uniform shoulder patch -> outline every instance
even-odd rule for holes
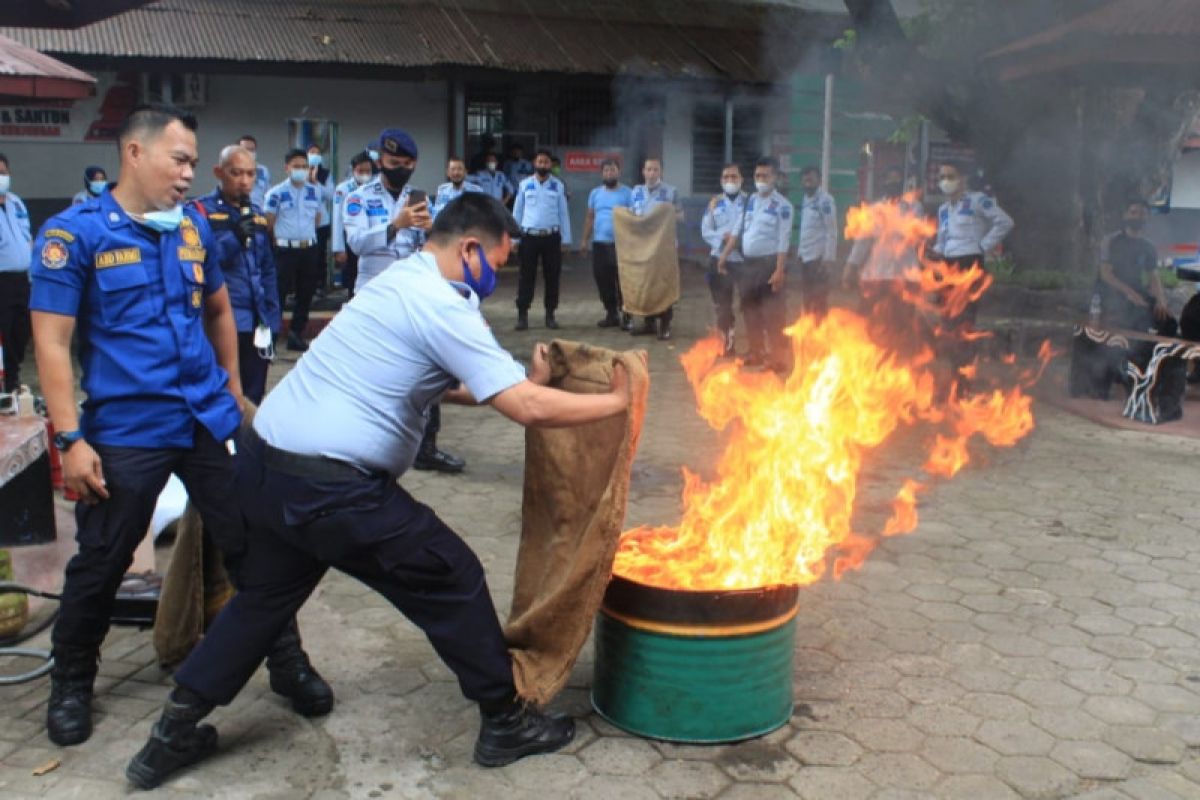
[[[63,240],[56,238],[47,238],[44,243],[41,253],[41,262],[47,269],[56,270],[61,269],[69,262],[69,252],[66,244]]]
[[[51,228],[44,231],[44,237],[49,238],[57,238],[69,243],[74,241],[75,237],[72,233],[60,228]]]
[[[346,216],[356,216],[362,212],[363,208],[360,198],[356,195],[352,195],[347,201],[345,208]]]

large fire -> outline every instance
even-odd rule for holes
[[[628,579],[660,587],[689,590],[721,590],[810,583],[822,577],[831,560],[835,575],[861,564],[880,537],[911,532],[918,526],[917,497],[932,476],[952,477],[970,461],[969,442],[977,436],[997,447],[1012,446],[1034,428],[1031,399],[1023,390],[1033,375],[1012,376],[1008,385],[978,386],[981,363],[964,364],[955,375],[935,354],[947,340],[972,340],[980,334],[952,320],[985,291],[991,278],[980,268],[955,273],[930,263],[907,268],[893,295],[906,301],[911,320],[923,320],[928,342],[913,344],[911,329],[894,329],[894,337],[906,337],[909,347],[892,347],[893,336],[880,334],[878,314],[864,315],[835,308],[824,317],[802,316],[788,329],[795,360],[788,376],[746,370],[740,362],[721,361],[722,343],[714,338],[701,341],[681,358],[696,396],[700,415],[711,426],[730,435],[711,482],[684,468],[683,515],[677,527],[641,527],[623,533],[613,571]],[[923,475],[904,479],[894,495],[891,516],[874,536],[851,529],[863,459],[901,428],[921,426],[926,436]],[[919,243],[930,235],[928,223],[893,203],[851,210],[846,236],[875,236],[874,258],[895,258],[917,253]],[[960,392],[958,377],[972,380],[972,393]],[[1012,372],[1014,359],[1007,356],[997,370]]]

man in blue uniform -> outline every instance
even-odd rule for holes
[[[802,311],[820,316],[827,312],[831,277],[831,269],[837,254],[838,228],[836,204],[834,198],[821,187],[822,175],[816,166],[806,166],[801,173],[801,183],[803,191],[800,206],[800,227],[797,255],[800,266],[800,281],[802,289]]]
[[[0,153],[0,344],[3,348],[3,360],[4,380],[0,392],[15,393],[20,387],[19,370],[30,338],[29,305],[30,290],[29,283],[31,229],[28,211],[20,197],[10,191],[11,179],[7,157]]]
[[[725,357],[735,356],[733,302],[736,277],[743,259],[741,253],[733,250],[726,261],[724,270],[718,270],[718,264],[725,247],[731,237],[739,230],[748,197],[742,190],[743,180],[739,165],[731,163],[722,168],[721,185],[722,193],[712,198],[702,219],[701,230],[702,237],[711,247],[709,267],[706,276],[716,313],[717,326],[723,340]]]
[[[596,324],[602,328],[615,327],[622,324],[620,313],[622,303],[620,290],[613,218],[613,210],[619,207],[630,208],[632,201],[630,188],[619,183],[620,167],[614,159],[605,159],[601,165],[602,185],[594,188],[589,195],[587,213],[580,245],[580,253],[586,252],[590,237],[592,244],[592,258],[593,274],[606,316]],[[627,323],[630,316],[624,315]]]
[[[462,159],[453,156],[448,159],[446,170],[447,182],[440,184],[436,191],[431,212],[434,217],[453,200],[460,196],[465,192],[483,192],[482,188],[475,183],[474,179],[467,176],[466,167]]]
[[[635,186],[631,195],[631,211],[638,216],[645,216],[660,204],[670,205],[674,209],[677,223],[682,223],[684,219],[684,212],[677,188],[663,181],[663,163],[661,158],[649,157],[644,160],[642,172],[645,183]],[[655,335],[661,340],[669,340],[671,336],[671,324],[673,317],[673,307],[657,315],[645,317],[642,327],[630,331],[634,336]]]
[[[54,658],[46,728],[52,741],[62,746],[84,742],[91,734],[91,700],[100,646],[108,630],[114,595],[151,520],[157,498],[172,472],[179,476],[238,582],[236,560],[246,548],[240,515],[231,508],[233,439],[241,420],[242,389],[238,373],[236,327],[218,258],[218,247],[204,218],[184,204],[197,158],[194,117],[164,105],[135,108],[119,132],[121,166],[118,185],[95,201],[70,208],[46,221],[35,243],[30,304],[39,374],[62,459],[65,484],[82,498],[76,507],[78,552],[67,565],[59,615],[52,634]],[[333,696],[308,664],[297,638],[285,664],[272,671],[272,687],[299,703],[323,698],[323,709],[306,706],[303,713],[327,713]],[[85,399],[82,420],[78,417],[72,365],[72,337],[77,333]]]
[[[499,345],[479,312],[479,303],[496,288],[492,264],[503,264],[518,228],[499,202],[478,192],[460,196],[437,216],[426,248],[376,276],[334,319],[327,330],[265,401],[250,429],[243,434],[238,459],[239,502],[247,519],[246,582],[175,675],[176,685],[146,745],[131,761],[126,773],[137,786],[151,789],[176,770],[214,751],[217,730],[197,723],[216,706],[231,703],[264,656],[266,644],[333,566],[373,587],[422,630],[456,678],[464,695],[479,705],[482,721],[473,756],[482,766],[498,767],[529,755],[557,750],[573,740],[574,722],[568,716],[540,713],[517,698],[510,657],[478,557],[431,509],[417,502],[396,482],[417,455],[427,407],[441,398],[467,404],[483,403],[525,426],[571,426],[619,415],[629,407],[628,382],[622,368],[616,369],[609,392],[579,395],[550,388],[545,344],[535,346],[530,375]],[[296,420],[322,420],[320,425],[295,424]]]
[[[517,300],[518,318],[516,330],[526,330],[528,326],[528,311],[533,299],[539,260],[542,266],[545,282],[544,304],[546,328],[559,329],[555,314],[558,303],[562,260],[562,247],[571,243],[570,220],[565,188],[561,181],[551,175],[552,161],[551,152],[539,149],[534,161],[535,174],[522,180],[518,187],[513,213],[521,230],[519,250],[520,268]]]
[[[244,396],[256,405],[261,403],[265,393],[268,368],[273,356],[273,341],[283,327],[279,305],[275,264],[265,218],[259,208],[248,199],[256,175],[254,156],[238,145],[230,145],[222,149],[213,171],[219,187],[211,193],[193,201],[197,210],[207,218],[218,246],[218,261],[226,283],[237,329],[239,370]]]
[[[237,143],[252,155],[256,161],[254,184],[250,195],[252,203],[260,208],[265,208],[265,200],[266,192],[272,187],[269,169],[264,165],[257,163],[257,141],[251,134],[244,134]]]
[[[318,228],[327,225],[323,189],[310,181],[309,158],[303,150],[291,149],[284,158],[288,178],[267,192],[264,208],[275,246],[281,310],[287,295],[294,290],[295,299],[287,343],[288,350],[304,352],[308,348],[304,337],[312,301],[317,285],[319,269],[323,269],[317,237]]]
[[[495,153],[485,153],[479,169],[473,172],[472,176],[476,184],[487,194],[508,205],[514,194],[515,187],[509,182],[507,175],[499,169],[499,160]]]
[[[718,274],[729,274],[730,259],[735,250],[740,250],[743,261],[735,276],[749,348],[745,361],[746,366],[767,366],[781,372],[791,369],[791,352],[788,339],[783,331],[786,324],[786,261],[789,249],[794,207],[776,188],[779,165],[773,157],[763,156],[757,160],[754,173],[755,193],[746,200],[744,211],[735,231],[728,238],[717,265]]]
[[[333,201],[333,220],[331,240],[331,247],[336,265],[340,269],[342,285],[347,291],[347,299],[352,299],[358,272],[358,255],[354,250],[348,247],[346,242],[344,213],[346,199],[351,193],[371,180],[375,169],[372,158],[366,150],[355,155],[350,162],[351,176],[336,186]]]

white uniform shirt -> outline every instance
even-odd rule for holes
[[[419,250],[425,242],[425,232],[417,227],[398,230],[390,243],[387,238],[387,226],[407,202],[412,186],[407,184],[395,199],[383,185],[381,175],[377,175],[369,182],[350,193],[344,201],[343,222],[346,243],[359,257],[358,275],[355,287],[356,293],[394,262],[406,258]]]
[[[671,204],[676,211],[682,210],[681,204],[678,192],[674,186],[661,182],[652,189],[645,184],[638,185],[633,190],[631,198],[631,211],[638,216],[645,216],[656,206],[660,204]]]
[[[564,184],[557,178],[551,175],[541,182],[536,175],[524,179],[519,185],[514,206],[513,215],[523,231],[536,230],[558,230],[561,234],[562,243],[568,246],[571,242],[570,220]]]
[[[833,262],[836,258],[838,235],[838,226],[835,200],[825,190],[818,188],[813,196],[804,195],[801,202],[799,243],[797,255],[802,262],[819,261]]]
[[[934,251],[945,258],[981,255],[995,248],[1014,227],[1012,218],[1000,208],[994,199],[980,192],[966,192],[957,203],[946,202],[939,208],[937,236]]]
[[[484,189],[475,183],[472,178],[468,178],[456,188],[452,182],[447,182],[439,185],[432,203],[431,213],[434,217],[452,201],[466,192],[484,193]]]
[[[742,253],[747,258],[774,257],[781,253],[788,253],[792,227],[793,207],[787,199],[775,189],[769,195],[753,194],[747,199],[739,232]]]
[[[30,269],[32,240],[29,213],[21,198],[14,193],[10,192],[5,195],[5,202],[0,208],[0,271],[9,272],[26,272]]]
[[[306,182],[298,186],[287,180],[271,188],[266,195],[265,211],[275,216],[273,237],[277,240],[316,242],[316,228],[326,225],[325,208],[320,189],[316,184]]]
[[[344,210],[344,203],[347,196],[356,189],[359,185],[353,176],[335,186],[332,208],[331,253],[345,253]]]
[[[701,236],[711,247],[711,256],[719,257],[725,247],[725,234],[736,234],[748,199],[745,193],[740,192],[732,198],[723,193],[712,201],[703,215],[701,226]],[[735,249],[728,258],[729,263],[737,263],[743,260],[742,255]]]
[[[445,281],[432,254],[419,253],[394,265],[360,291],[340,311],[295,366],[267,396],[254,419],[254,429],[269,445],[299,454],[334,458],[370,470],[399,475],[409,468],[420,446],[430,407],[447,390],[462,382],[480,403],[525,380],[525,370],[498,343],[478,310],[478,298],[462,285]]]

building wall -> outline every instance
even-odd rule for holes
[[[413,184],[431,190],[443,179],[446,154],[447,92],[444,81],[422,83],[242,75],[209,76],[207,104],[194,110],[199,123],[200,164],[194,187],[197,193],[207,192],[213,185],[210,171],[219,149],[249,131],[259,140],[259,160],[271,170],[273,179],[282,180],[282,157],[288,146],[288,118],[326,118],[339,124],[338,175],[348,175],[348,160],[385,126],[401,126],[411,132],[421,152]],[[104,166],[114,180],[119,160],[114,142],[83,142],[81,131],[71,142],[0,135],[0,150],[11,159],[14,192],[33,200],[67,198],[82,188],[82,169],[89,164]],[[79,123],[84,130],[103,97],[76,106]],[[112,74],[98,76],[111,81]]]

